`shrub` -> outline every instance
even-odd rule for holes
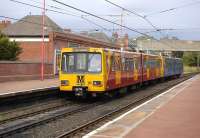
[[[9,41],[9,38],[5,36],[5,35],[0,32],[0,60],[13,60],[11,61],[17,60],[19,55],[22,51],[22,49],[17,42],[13,41]]]

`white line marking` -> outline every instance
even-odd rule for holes
[[[99,131],[102,130],[111,124],[121,119],[130,113],[145,105],[150,102],[158,98],[159,97],[160,97],[176,88],[182,85],[187,82],[192,81],[190,80],[194,80],[196,79],[198,75],[197,75],[193,77],[188,80],[185,81],[175,86],[164,92],[159,95],[158,95],[155,97],[136,107],[125,113],[111,121],[110,121],[102,126],[85,135],[85,136],[82,137],[84,138],[88,138],[95,134]]]
[[[42,42],[42,39],[40,38],[10,38],[10,41],[23,42]],[[49,38],[44,38],[45,43],[46,42],[49,42]]]
[[[18,93],[21,93],[29,91],[33,91],[45,89],[52,88],[60,87],[57,85],[58,86],[53,85],[55,86],[43,87],[35,89],[26,89],[21,91],[17,91],[11,92],[13,91],[5,93],[1,93],[0,96],[2,95],[6,95]]]
[[[160,108],[171,100],[182,91],[189,86],[192,82],[188,83],[176,92],[175,96],[174,94],[172,98],[167,99],[167,101],[163,103],[160,104],[162,105],[160,105],[150,113],[146,116],[133,125],[134,127],[127,128],[125,132],[122,134],[121,133],[121,137],[123,137],[127,135],[132,129],[136,127],[149,117],[157,111],[157,109],[159,109]]]

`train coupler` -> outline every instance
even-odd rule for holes
[[[87,95],[86,90],[87,92],[87,88],[85,87],[74,87],[74,90],[75,96],[82,97],[86,96]]]

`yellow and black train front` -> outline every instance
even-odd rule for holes
[[[93,95],[96,95],[96,93],[99,93],[105,90],[104,86],[103,73],[104,75],[103,62],[103,54],[102,49],[96,48],[64,48],[61,53],[62,53],[61,63],[60,68],[60,75],[59,73],[60,81],[60,89],[61,91],[72,92],[77,96],[84,96],[84,95],[89,93]]]

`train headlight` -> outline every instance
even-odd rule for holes
[[[96,86],[102,86],[102,85],[101,81],[93,81],[93,85]]]
[[[65,86],[69,85],[69,81],[67,80],[61,80],[61,86]]]

